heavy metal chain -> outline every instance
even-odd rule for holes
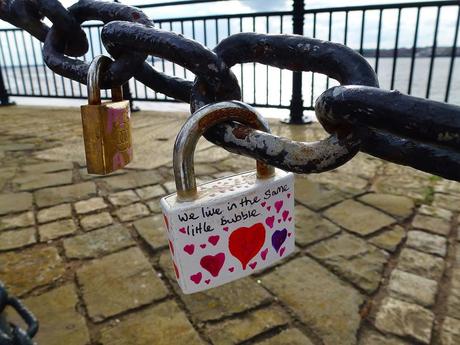
[[[26,307],[15,297],[9,296],[1,281],[0,284],[0,345],[33,345],[35,344],[32,339],[38,331],[38,321]],[[19,327],[7,322],[5,316],[5,308],[8,306],[15,310],[27,325],[27,330],[25,331],[20,328]]]
[[[25,30],[44,43],[43,53],[46,64],[56,73],[86,85],[88,66],[84,61],[72,58],[84,55],[88,49],[88,42],[80,25],[89,20],[98,20],[104,23],[101,38],[105,47],[115,60],[104,74],[100,87],[109,88],[121,85],[133,77],[155,91],[190,104],[192,112],[209,103],[220,101],[241,99],[241,92],[236,78],[229,68],[239,63],[256,62],[284,69],[322,73],[338,81],[342,85],[328,89],[317,99],[315,109],[318,120],[331,136],[319,142],[298,142],[249,128],[235,122],[230,122],[214,127],[205,134],[206,138],[230,151],[249,156],[286,170],[301,173],[317,173],[333,169],[347,162],[359,151],[460,182],[460,107],[380,89],[376,74],[363,57],[344,45],[295,35],[272,35],[252,33],[239,33],[222,40],[212,51],[195,41],[175,33],[155,28],[152,21],[139,9],[117,3],[92,0],[82,0],[67,9],[56,0],[0,0],[0,18]],[[156,71],[145,59],[149,55],[164,58],[189,70],[197,76],[194,83]],[[42,22],[45,16],[54,24],[50,29]]]

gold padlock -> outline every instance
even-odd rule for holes
[[[105,175],[122,168],[132,161],[133,157],[133,152],[131,130],[130,108],[129,101],[123,101],[122,87],[112,88],[112,101],[101,103],[100,88],[99,86],[101,71],[106,70],[112,61],[109,57],[101,55],[96,57],[92,62],[89,69],[87,86],[88,90],[88,105],[81,106],[82,123],[87,167],[87,173]]]

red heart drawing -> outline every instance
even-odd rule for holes
[[[223,230],[227,232],[229,229],[228,227],[223,227]]]
[[[193,244],[187,244],[189,245],[185,245],[183,249],[184,249],[184,251],[190,255],[191,255],[195,252],[194,251],[195,248]]]
[[[265,241],[265,229],[262,223],[257,223],[249,227],[241,227],[237,229],[232,232],[229,238],[229,249],[231,254],[241,262],[243,270],[246,269],[247,265],[251,259],[255,257],[262,247]]]
[[[267,217],[265,221],[266,224],[271,228],[273,228],[274,220],[275,220],[275,216],[270,216],[272,217]]]
[[[177,267],[175,263],[173,261],[174,272],[175,270],[176,279],[179,279],[179,272]]]
[[[288,217],[289,213],[289,212],[290,211],[286,210],[284,212],[283,210],[282,217],[285,222]]]
[[[217,277],[224,263],[225,259],[225,254],[223,253],[219,253],[215,255],[208,255],[201,258],[200,263],[201,267],[202,267],[208,271],[212,276]]]
[[[174,247],[171,241],[169,240],[168,239],[169,245],[169,247],[172,254],[174,257]]]
[[[261,252],[261,257],[264,261],[265,260],[268,253],[268,248],[267,248]]]
[[[234,270],[234,267],[230,267],[228,270],[231,272],[235,271]]]
[[[256,265],[257,267],[257,262],[254,262],[248,265],[253,269],[255,269]]]
[[[283,256],[284,253],[286,248],[284,247],[283,246],[280,250],[279,254],[281,255],[279,256]]]
[[[199,272],[195,274],[190,276],[190,278],[195,284],[199,284],[202,278],[202,274],[203,273]]]
[[[220,238],[220,236],[218,235],[214,235],[216,236],[211,236],[208,238],[208,242],[215,246],[216,245]]]
[[[200,246],[202,249],[206,248],[206,244],[200,244]]]
[[[274,205],[275,208],[277,213],[279,213],[279,211],[280,211],[282,207],[284,202],[282,201],[284,200],[278,200],[280,201],[276,201]]]
[[[210,279],[208,279],[204,281],[206,282],[204,283],[209,284],[210,283]]]
[[[262,205],[260,206],[265,207],[266,203],[265,201],[260,204]]]
[[[179,229],[180,232],[184,234],[186,234],[186,230],[185,227],[183,227]]]
[[[169,231],[169,224],[168,219],[164,214],[163,216],[164,220],[167,230]]]

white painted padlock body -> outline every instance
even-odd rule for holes
[[[294,175],[277,169],[275,175],[267,179],[257,179],[255,171],[234,175],[209,182],[198,187],[198,198],[190,202],[177,202],[175,193],[165,197],[161,201],[176,277],[183,292],[187,294],[212,288],[251,274],[273,264],[292,253],[295,248],[294,199]]]

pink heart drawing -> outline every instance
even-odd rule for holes
[[[256,265],[257,267],[257,262],[254,262],[248,265],[253,269],[255,269]]]
[[[274,205],[275,208],[277,213],[279,213],[279,212],[283,206],[284,203],[283,200],[278,200],[280,201],[276,201]]]
[[[206,248],[206,244],[200,244],[200,246],[202,249]]]
[[[213,277],[217,277],[225,261],[225,254],[223,253],[219,253],[215,255],[208,255],[201,258],[200,263],[201,267],[202,267],[208,271]]]
[[[195,246],[192,244],[187,244],[189,245],[185,245],[183,249],[184,249],[184,251],[190,255],[192,255],[194,252]]]
[[[266,203],[265,201],[260,204],[262,205],[260,206],[265,207]]]
[[[265,221],[266,224],[271,228],[273,228],[273,226],[275,218],[274,216],[270,216],[272,217],[267,217]]]
[[[186,234],[186,230],[185,227],[183,227],[179,229],[180,232],[184,234]]]
[[[199,272],[195,274],[190,276],[190,278],[195,284],[199,284],[201,281],[202,277],[202,273],[200,272]]]
[[[228,232],[229,228],[227,227],[223,227],[223,230],[227,232]]]
[[[209,284],[210,283],[210,279],[208,279],[204,281],[206,282],[204,283]]]
[[[288,233],[288,237],[291,237],[292,233]]]
[[[229,271],[232,272],[234,271],[234,267],[232,267],[228,268]]]
[[[292,221],[292,217],[289,217],[288,220],[290,223]]]
[[[289,213],[289,212],[290,211],[286,210],[284,212],[283,210],[282,217],[285,222],[288,217]]]
[[[278,223],[281,223],[281,219],[278,219]]]
[[[218,235],[214,235],[216,236],[211,236],[208,238],[208,242],[215,246],[216,245],[220,238],[220,236]]]
[[[268,248],[267,248],[261,252],[261,256],[262,260],[266,261],[265,260],[268,253]]]
[[[284,247],[283,246],[280,250],[279,254],[281,255],[279,256],[283,256],[284,253],[286,248]]]
[[[288,200],[291,196],[291,193],[288,193],[287,196]]]
[[[267,206],[267,211],[270,211],[271,210],[271,206]]]

